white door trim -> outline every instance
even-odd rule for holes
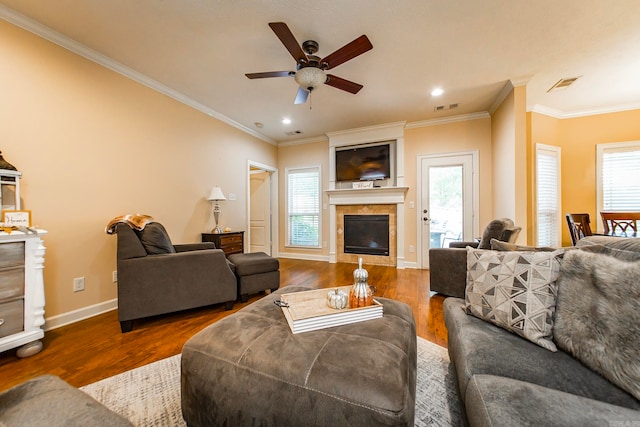
[[[416,230],[417,238],[416,263],[421,270],[428,267],[423,265],[422,224],[422,213],[423,209],[422,202],[422,178],[423,174],[422,165],[422,160],[449,157],[471,155],[473,171],[472,172],[472,226],[474,235],[478,235],[479,225],[479,220],[478,216],[479,206],[479,177],[478,173],[479,161],[479,150],[464,151],[424,155],[416,155]]]
[[[257,168],[262,170],[271,174],[270,181],[271,227],[271,257],[278,257],[279,238],[278,217],[278,170],[276,167],[264,164],[256,161],[248,160],[247,164],[246,187],[246,227],[244,243],[246,252],[249,247],[250,241],[250,197],[251,199],[250,182],[251,168]]]

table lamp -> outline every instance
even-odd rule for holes
[[[208,196],[208,200],[214,203],[213,211],[215,222],[215,227],[211,233],[218,234],[222,233],[222,229],[219,225],[219,216],[221,212],[220,206],[218,202],[221,201],[226,200],[226,198],[219,186],[215,186],[211,191],[210,195]]]

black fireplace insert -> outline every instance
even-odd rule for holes
[[[389,256],[389,215],[344,215],[344,253]]]

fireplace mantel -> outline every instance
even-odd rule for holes
[[[405,195],[409,187],[379,187],[381,188],[359,189],[342,189],[326,190],[329,200],[329,205],[349,205],[372,204],[395,204],[404,203]]]

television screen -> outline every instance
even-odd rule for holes
[[[336,149],[336,181],[374,180],[390,178],[390,144],[367,146],[340,150]]]

